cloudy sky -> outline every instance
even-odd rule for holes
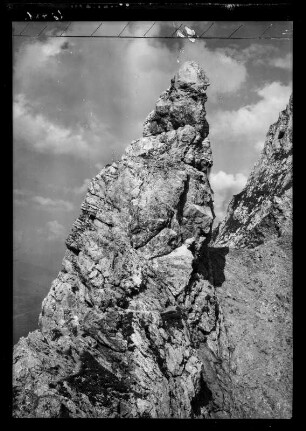
[[[13,72],[14,202],[14,284],[15,330],[19,336],[36,325],[41,301],[50,288],[50,281],[56,277],[65,249],[64,242],[84,198],[88,181],[106,164],[120,157],[130,141],[141,136],[143,120],[152,109],[161,92],[169,87],[170,80],[184,61],[193,59],[205,69],[211,83],[207,91],[208,99],[206,106],[214,163],[210,179],[215,193],[215,211],[218,219],[222,218],[231,196],[241,191],[253,165],[260,154],[269,125],[277,120],[279,111],[285,108],[291,92],[292,78],[292,44],[290,40],[225,40],[215,39],[190,41],[185,38],[173,39],[91,38],[51,37],[61,33],[68,23],[50,23],[39,37],[13,37]],[[250,36],[262,33],[269,23],[217,22],[209,29],[209,36],[226,35],[243,23],[239,36]],[[94,22],[72,22],[65,35],[90,35],[99,24]],[[157,22],[149,32],[148,36],[171,35],[181,23],[173,22]],[[143,35],[154,23],[144,22],[129,22],[122,35]],[[119,34],[126,22],[104,22],[95,35],[108,35]],[[293,24],[286,22],[274,22],[266,35],[290,34]],[[199,34],[212,25],[210,22],[183,22],[182,31],[186,25]],[[24,34],[38,34],[46,23],[31,23]],[[14,23],[14,33],[20,33],[26,23]]]

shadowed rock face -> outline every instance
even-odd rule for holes
[[[204,72],[194,61],[184,64],[145,121],[143,137],[131,143],[120,161],[107,166],[91,181],[81,211],[66,242],[67,249],[60,271],[43,303],[39,320],[40,329],[21,339],[14,348],[13,392],[14,396],[13,416],[18,417],[66,417],[105,418],[111,417],[160,418],[269,418],[290,417],[291,354],[290,303],[290,234],[284,229],[284,234],[252,249],[233,250],[220,241],[214,244],[210,236],[214,216],[211,190],[206,171],[213,165],[205,113],[206,89],[209,84]],[[283,128],[287,134],[288,122]]]
[[[220,362],[219,368],[227,370],[228,382],[220,372],[218,378],[214,380],[212,375],[204,378],[212,391],[215,401],[218,394],[223,409],[232,418],[292,418],[292,248],[292,235],[285,234],[277,238],[273,239],[253,248],[229,249],[224,263],[223,274],[224,280],[221,286],[216,288],[216,297],[222,316],[221,335],[219,339],[219,352],[217,356]],[[222,271],[222,258],[213,265],[216,271]],[[231,400],[224,402],[221,397],[231,395]]]

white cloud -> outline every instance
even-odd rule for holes
[[[269,126],[277,120],[280,111],[284,109],[288,103],[290,95],[292,90],[290,85],[286,86],[278,82],[273,82],[268,84],[264,87],[255,91],[261,99],[256,103],[244,106],[237,110],[229,111],[217,111],[210,116],[211,130],[210,128],[211,139],[219,140],[224,142],[226,136],[227,142],[244,141],[244,145],[250,145],[258,148],[258,142],[263,142],[268,131]]]
[[[75,208],[71,202],[59,199],[53,199],[40,196],[32,196],[31,201],[39,206],[44,209],[49,210],[53,209],[57,210],[66,211],[71,211]]]
[[[17,52],[15,66],[15,70],[16,78],[24,80],[27,79],[31,79],[31,74],[35,74],[43,69],[44,73],[49,75],[54,73],[54,70],[58,68],[56,61],[53,61],[56,56],[61,53],[64,48],[67,44],[67,39],[63,37],[61,38],[50,38],[44,41],[35,40],[21,46],[21,47]]]
[[[267,44],[264,45],[256,43],[254,43],[243,49],[232,47],[220,48],[219,51],[223,52],[238,61],[245,63],[249,61],[256,65],[264,64],[269,65],[276,67],[286,68],[290,69],[291,65],[292,57],[292,53],[287,53],[285,57],[279,57],[280,51],[277,47]]]
[[[276,47],[272,45],[263,45],[256,43],[252,43],[252,44],[245,48],[240,51],[243,60],[247,61],[248,60],[256,60],[263,58],[261,57],[270,56],[274,54],[278,51]],[[239,49],[238,52],[239,54]]]
[[[258,151],[260,152],[264,147],[264,141],[258,141],[254,144],[254,148]]]
[[[264,45],[256,43],[252,43],[252,44],[242,50],[238,49],[231,50],[233,57],[241,61],[245,62],[250,61],[256,64],[262,63],[264,60],[262,59],[270,58],[278,52],[278,50],[275,46],[271,45]]]
[[[66,231],[65,227],[62,225],[56,220],[48,222],[46,224],[48,231],[48,235],[47,239],[50,240],[62,239],[65,237]]]
[[[42,208],[48,210],[54,209],[68,212],[74,210],[74,205],[70,202],[65,200],[57,199],[53,199],[48,197],[38,196],[33,196],[33,192],[29,190],[15,189],[13,190],[14,200],[14,204],[20,206],[25,206],[33,203]],[[74,189],[75,193],[81,189],[84,185],[86,180],[85,180],[83,185],[79,188]]]
[[[214,209],[216,216],[217,222],[223,219],[225,215],[228,205],[233,195],[239,193],[244,187],[247,181],[247,178],[243,173],[229,174],[223,171],[220,171],[215,174],[211,172],[210,179],[210,183],[212,188],[214,192]]]
[[[103,164],[98,162],[98,164],[97,162],[94,166],[100,171],[103,169],[104,165]]]
[[[79,157],[96,154],[99,149],[101,141],[101,137],[104,137],[106,142],[110,140],[111,136],[102,123],[97,121],[94,116],[83,127],[79,127],[75,130],[66,128],[51,121],[46,117],[39,113],[33,113],[30,104],[25,98],[24,94],[18,94],[15,99],[13,106],[13,131],[15,142],[21,141],[25,143],[28,147],[41,153],[60,154],[70,154]]]
[[[218,49],[218,51],[227,55],[240,63],[247,64],[245,63],[250,62],[254,65],[261,65],[270,66],[283,69],[290,70],[292,69],[292,53],[287,53],[284,57],[279,56],[280,50],[272,45],[263,45],[256,43],[254,43],[243,49],[238,49],[234,47],[230,47],[222,48]]]
[[[31,113],[28,105],[23,95],[18,95],[15,100],[13,107],[13,131],[15,140],[21,140],[27,143],[31,148],[41,152],[49,152],[55,154],[66,154],[71,152],[76,153],[84,153],[84,151],[88,151],[88,146],[81,136],[81,134],[73,135],[70,130],[54,124],[41,114],[35,114]]]
[[[272,66],[283,69],[291,70],[292,68],[292,54],[290,53],[288,53],[285,57],[271,58],[268,62],[269,65]]]
[[[78,195],[80,194],[84,194],[87,190],[90,182],[91,180],[87,178],[86,178],[81,186],[73,188],[73,192]]]
[[[247,179],[245,175],[241,173],[233,174],[228,174],[223,171],[219,171],[219,172],[215,174],[213,172],[210,176],[210,182],[212,186],[213,190],[215,190],[219,192],[226,189],[231,188],[233,188],[242,189],[246,183]]]

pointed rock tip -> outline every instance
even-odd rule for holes
[[[203,68],[199,66],[196,62],[192,61],[186,61],[181,67],[175,76],[175,85],[179,87],[184,87],[188,86],[198,90],[203,89],[205,90],[210,84],[209,80]]]

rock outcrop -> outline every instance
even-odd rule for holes
[[[282,235],[252,249],[231,250],[221,235],[214,245],[211,235],[214,216],[212,194],[207,172],[212,167],[212,156],[208,135],[209,129],[205,117],[206,89],[209,83],[204,71],[194,62],[186,62],[174,77],[168,90],[163,93],[144,123],[143,137],[131,143],[120,161],[107,166],[91,181],[81,211],[66,242],[67,248],[60,271],[43,303],[39,321],[40,329],[21,339],[14,348],[13,383],[13,417],[130,418],[197,418],[290,417],[290,342],[290,262],[287,226]],[[284,125],[284,134],[288,136],[289,122]]]
[[[231,392],[234,403],[226,409],[232,417],[249,418],[290,418],[292,414],[292,217],[292,95],[288,105],[279,115],[277,122],[270,127],[260,159],[256,164],[242,192],[232,198],[225,218],[213,234],[214,240],[209,244],[217,257],[213,268],[222,276],[215,283],[217,301],[222,312],[230,356],[219,356],[221,363],[228,364],[231,380],[225,391]]]
[[[206,89],[209,83],[203,70],[194,63],[186,63],[171,82],[170,88],[162,94],[154,110],[145,121],[143,137],[131,143],[121,161],[105,167],[91,182],[82,209],[66,242],[67,249],[62,268],[43,303],[40,318],[40,329],[21,339],[14,349],[14,371],[15,417],[187,417],[201,415],[200,407],[206,388],[203,378],[203,364],[197,356],[191,334],[192,325],[208,333],[216,324],[216,309],[213,288],[205,276],[198,276],[198,266],[210,237],[214,215],[211,190],[206,171],[213,165],[205,115]],[[194,303],[193,314],[188,312]]]
[[[216,234],[215,244],[226,245],[233,247],[254,247],[272,238],[276,238],[286,232],[290,233],[292,229],[292,96],[285,110],[281,112],[276,123],[270,126],[261,156],[250,175],[246,185],[242,192],[234,196],[230,204],[225,218],[218,228]]]

